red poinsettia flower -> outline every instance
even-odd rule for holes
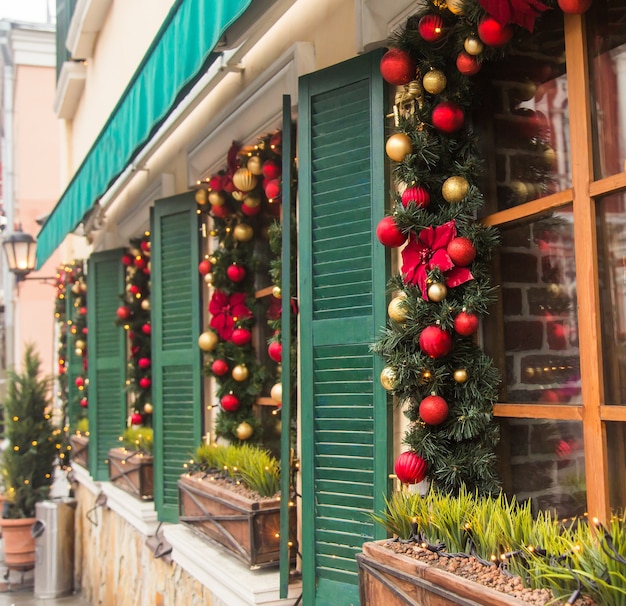
[[[535,20],[540,14],[550,8],[546,5],[538,0],[479,0],[479,4],[502,25],[504,26],[510,23],[518,25],[532,32],[534,28]]]
[[[252,317],[251,312],[245,303],[246,293],[236,293],[229,295],[222,291],[216,290],[213,295],[209,304],[209,311],[212,316],[210,323],[210,327],[214,329],[223,340],[229,340],[235,327],[235,319],[244,319]]]
[[[276,297],[272,297],[269,304],[267,311],[266,316],[268,320],[276,320],[281,317],[282,309],[282,301]]]
[[[422,298],[427,300],[427,284],[428,272],[436,268],[445,273],[445,282],[448,287],[455,287],[474,278],[471,273],[466,267],[456,267],[447,252],[447,247],[451,240],[455,238],[457,233],[455,221],[450,221],[440,226],[425,228],[417,235],[411,234],[409,242],[402,252],[403,263],[402,270],[403,278],[405,283],[418,285],[422,293]]]

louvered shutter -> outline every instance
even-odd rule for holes
[[[200,244],[197,206],[193,192],[157,201],[154,208],[153,216],[151,256],[152,280],[151,284],[153,384],[155,447],[155,500],[160,521],[175,522],[179,519],[177,482],[183,470],[183,465],[200,444],[202,432],[201,421],[201,353],[197,341],[200,331],[200,286],[198,269]]]
[[[378,380],[383,362],[369,350],[386,318],[387,255],[374,236],[376,224],[384,214],[384,203],[387,192],[384,163],[384,87],[378,68],[381,54],[376,52],[301,78],[299,94],[299,174],[302,427],[303,519],[303,578],[305,603],[329,606],[359,604],[356,556],[363,542],[384,536],[384,531],[373,524],[369,514],[383,507],[383,498],[389,489],[390,419],[386,394]]]
[[[71,324],[66,325],[66,361],[68,388],[68,408],[67,412],[70,427],[73,431],[76,427],[77,421],[81,414],[80,399],[80,392],[75,382],[77,377],[82,374],[83,368],[83,357],[75,354],[75,336],[71,334]],[[74,304],[76,298],[69,287],[66,292],[66,317],[72,324],[76,321],[77,313],[77,309]]]
[[[124,273],[121,261],[122,249],[91,254],[87,278],[88,290],[87,322],[89,329],[87,344],[88,351],[89,402],[88,407],[89,429],[89,465],[91,474],[95,480],[108,480],[108,451],[119,444],[118,439],[124,428],[127,414],[125,383],[125,333],[116,323],[116,311],[120,304],[120,296],[124,291]]]

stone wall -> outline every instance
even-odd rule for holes
[[[77,502],[76,517],[76,548],[75,587],[81,590],[82,595],[91,605],[118,606],[219,606],[222,602],[218,600],[198,581],[189,575],[179,566],[154,557],[151,550],[145,545],[146,537],[121,517],[105,506],[96,506],[96,496],[85,486],[78,484],[74,487]]]

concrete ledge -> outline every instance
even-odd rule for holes
[[[101,491],[101,483],[93,480],[88,470],[79,464],[75,463],[72,463],[71,474],[73,479],[89,490],[94,495],[98,495]]]
[[[101,482],[102,492],[107,496],[107,501],[106,506],[116,513],[137,530],[146,536],[150,536],[154,535],[159,524],[157,519],[157,515],[153,501],[143,501],[136,498],[108,482]]]
[[[279,599],[279,573],[277,569],[266,569],[250,570],[226,550],[220,546],[201,539],[188,528],[182,525],[166,525],[164,529],[164,537],[173,548],[172,559],[190,575],[195,578],[225,604],[229,606],[293,606],[301,593],[301,583],[289,585],[289,598],[283,600]]]

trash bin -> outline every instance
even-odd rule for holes
[[[66,497],[54,499],[36,503],[36,521],[32,530],[35,541],[34,597],[40,599],[56,598],[71,593],[73,589],[74,563],[74,521],[76,504],[76,500]]]

